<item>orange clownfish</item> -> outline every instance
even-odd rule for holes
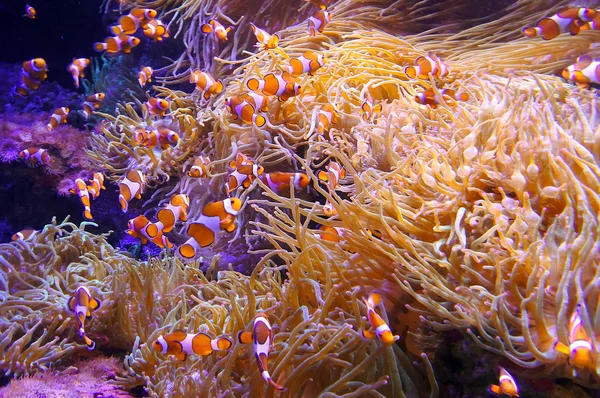
[[[119,200],[123,212],[128,212],[128,204],[134,197],[140,200],[144,186],[145,182],[145,178],[141,171],[137,170],[129,170],[125,176],[119,183],[119,192],[120,190]]]
[[[105,93],[97,93],[87,97],[86,100],[83,104],[83,112],[86,119],[91,115],[93,111],[100,108],[101,104],[105,97]]]
[[[580,30],[600,30],[600,15],[596,14],[592,21],[586,23],[580,26]]]
[[[158,135],[156,131],[152,130],[146,130],[142,128],[136,128],[134,134],[134,139],[137,145],[146,147],[151,149],[159,145]]]
[[[33,7],[28,4],[26,4],[25,7],[25,14],[21,15],[24,17],[31,19],[35,19],[37,13],[34,7]]]
[[[278,45],[279,40],[279,36],[276,34],[271,35],[264,30],[257,27],[252,23],[250,23],[253,31],[257,39],[255,46],[261,50],[268,50],[276,48]]]
[[[595,59],[588,55],[584,55],[579,57],[574,65],[571,65],[562,71],[562,76],[567,80],[571,80],[576,84],[582,86],[587,86],[592,83],[596,84],[600,84],[600,60]]]
[[[374,121],[382,110],[382,104],[380,103],[374,105],[370,100],[366,99],[363,103],[359,112],[363,121],[366,123],[373,123]]]
[[[145,102],[146,107],[151,116],[163,117],[168,109],[170,104],[168,100],[151,97],[149,97],[148,101]]]
[[[227,185],[227,189],[229,193],[241,186],[245,189],[249,188],[256,178],[260,177],[264,173],[264,168],[258,165],[250,158],[242,153],[238,153],[235,161],[230,162],[230,166],[233,170],[230,174]]]
[[[266,112],[268,109],[268,97],[252,92],[251,92],[240,96],[235,96],[227,98],[225,102],[227,108],[231,114],[234,120],[241,119],[244,123],[249,124],[253,123],[258,127],[263,127],[266,123],[266,119],[264,116],[255,114],[258,112]]]
[[[327,171],[319,171],[317,176],[320,181],[324,182],[328,185],[330,189],[335,190],[335,189],[339,183],[339,180],[346,177],[346,169],[337,162],[332,161],[328,164]]]
[[[327,217],[331,217],[338,214],[337,210],[329,200],[326,200],[326,202],[323,206],[322,210],[323,214]]]
[[[179,135],[174,131],[166,127],[162,126],[157,128],[158,136],[158,140],[160,144],[162,149],[167,149],[168,147],[177,145],[179,141]]]
[[[319,69],[324,65],[326,61],[325,57],[321,54],[316,53],[312,51],[305,51],[302,56],[295,58],[291,58],[289,61],[289,65],[282,66],[283,70],[288,72],[294,77],[299,77],[301,74],[306,73],[311,76]]]
[[[284,101],[291,97],[293,97],[301,94],[301,86],[295,82],[289,72],[283,72],[278,74],[272,73],[265,76],[264,80],[260,80],[255,78],[249,79],[247,83],[248,88],[253,91],[261,91],[264,95],[271,96],[277,96],[280,101]]]
[[[418,103],[422,105],[428,105],[435,109],[441,102],[439,97],[438,97],[433,89],[428,89],[414,96],[414,100]],[[453,105],[455,100],[466,101],[470,98],[467,93],[463,93],[457,94],[454,90],[450,89],[444,89],[439,91],[441,96],[449,105]]]
[[[136,238],[140,239],[141,243],[145,244],[149,241],[151,241],[161,248],[172,248],[173,245],[163,233],[155,223],[151,223],[143,214],[128,221],[128,228],[127,233]]]
[[[429,73],[435,78],[440,79],[446,77],[449,73],[449,67],[440,58],[433,54],[430,53],[425,56],[420,56],[415,59],[415,66],[409,66],[405,68],[405,73],[411,78],[429,79]]]
[[[495,394],[500,395],[504,394],[510,397],[519,397],[517,384],[514,379],[504,368],[499,366],[499,385],[492,385],[489,387],[489,391]]]
[[[87,186],[87,189],[94,199],[98,197],[100,195],[100,191],[106,189],[104,185],[104,180],[105,178],[102,172],[95,172],[92,179],[88,181],[92,184]]]
[[[180,256],[186,259],[190,259],[195,257],[199,249],[211,245],[216,239],[218,233],[222,230],[229,232],[233,232],[236,227],[235,219],[242,205],[241,199],[236,198],[227,198],[218,202],[211,202],[205,205],[201,216],[194,222],[188,225],[186,233],[190,238],[177,249]]]
[[[130,53],[132,48],[136,47],[140,43],[140,39],[136,37],[122,33],[117,36],[112,36],[106,37],[104,42],[98,42],[94,43],[94,49],[98,52],[105,51],[109,53],[116,53],[122,50],[125,54]]]
[[[203,178],[207,177],[207,168],[211,161],[209,157],[203,155],[199,155],[194,161],[193,165],[187,174],[193,178]]]
[[[323,33],[325,26],[332,20],[331,14],[327,11],[321,9],[314,13],[308,20],[308,29],[309,35],[313,37],[316,36],[317,30],[319,33]]]
[[[142,67],[138,74],[138,81],[141,87],[144,87],[147,83],[152,81],[152,76],[154,71],[153,68],[149,67]]]
[[[178,194],[173,196],[172,196],[168,204],[157,213],[158,222],[155,223],[160,230],[165,233],[170,232],[173,228],[177,220],[186,221],[187,219],[187,212],[190,204],[188,195],[184,194]]]
[[[23,97],[27,96],[30,92],[39,89],[40,85],[47,77],[47,65],[45,60],[41,58],[37,58],[25,61],[22,65],[21,76],[21,82],[17,85],[13,91],[16,95]]]
[[[334,124],[338,122],[339,117],[333,105],[328,103],[321,107],[319,114],[319,121],[317,125],[317,131],[319,134],[323,134],[326,132],[328,132],[332,123]]]
[[[367,317],[373,331],[363,329],[362,333],[364,338],[371,339],[377,336],[385,345],[390,346],[400,337],[392,334],[391,330],[387,324],[377,312],[376,313],[375,307],[381,303],[381,295],[377,293],[371,293],[365,302],[368,310]]]
[[[308,175],[298,172],[294,173],[290,172],[271,172],[273,173],[262,174],[260,178],[262,182],[269,186],[270,189],[279,194],[285,193],[289,193],[290,187],[290,180],[293,187],[299,190],[308,186],[310,182]]]
[[[327,9],[331,3],[331,0],[306,0],[304,1],[312,3],[318,6],[323,10]]]
[[[223,25],[216,21],[211,19],[208,23],[201,26],[201,31],[206,34],[214,32],[217,38],[222,41],[228,41],[227,35],[234,27],[230,26],[226,30]]]
[[[33,166],[39,164],[43,164],[47,166],[50,164],[50,156],[47,150],[41,148],[35,147],[31,147],[24,150],[19,153],[19,157],[24,160],[29,164]]]
[[[73,78],[75,87],[79,89],[79,78],[85,78],[84,69],[89,66],[90,62],[89,58],[74,58],[71,64],[67,67],[67,71],[71,73]]]
[[[340,242],[344,234],[345,228],[338,227],[334,227],[322,225],[318,228],[321,233],[315,233],[314,235],[317,239],[336,243]]]
[[[199,70],[194,70],[190,75],[190,83],[194,83],[199,90],[204,90],[204,98],[207,99],[212,95],[218,94],[222,92],[224,88],[223,83],[219,80],[215,80],[209,73],[203,72]]]
[[[260,372],[265,381],[278,390],[284,390],[285,388],[274,381],[269,374],[267,366],[269,354],[271,347],[274,343],[274,337],[271,326],[265,313],[258,313],[254,321],[252,332],[243,331],[238,334],[238,343],[245,344],[253,343],[254,347],[254,352]]]
[[[224,335],[220,336],[215,339],[211,339],[208,335],[204,333],[191,334],[178,330],[160,337],[154,342],[152,346],[155,351],[160,352],[165,355],[173,355],[179,360],[185,360],[188,355],[195,355],[206,356],[210,355],[215,351],[227,351],[232,347],[233,343],[232,339],[228,336]]]
[[[555,345],[555,350],[568,356],[569,364],[576,369],[595,369],[595,356],[594,346],[586,331],[585,330],[581,316],[582,307],[579,304],[570,318],[569,327],[569,333],[568,337],[569,343],[569,347],[559,341]]]
[[[151,39],[156,42],[159,42],[166,38],[170,36],[169,32],[167,28],[161,20],[153,19],[148,23],[147,27],[143,29],[143,35]]]
[[[581,7],[562,8],[555,16],[543,18],[537,22],[535,27],[525,27],[522,31],[526,36],[531,37],[541,36],[545,40],[553,39],[563,33],[568,32],[572,35],[577,35],[581,29],[581,26],[593,20],[596,13],[593,9]]]
[[[26,240],[37,235],[38,230],[30,229],[25,229],[12,235],[11,240],[13,241],[22,240]]]
[[[49,122],[46,127],[48,131],[50,131],[54,129],[60,125],[66,123],[68,114],[69,114],[69,108],[63,107],[54,110],[53,114],[52,114]]]
[[[95,347],[95,343],[86,336],[84,327],[86,320],[91,318],[92,312],[100,308],[101,304],[100,300],[93,297],[87,287],[81,286],[76,289],[74,296],[69,298],[67,302],[67,308],[74,313],[77,319],[79,328],[78,331],[79,335],[83,338],[89,350],[93,350]]]
[[[93,220],[92,213],[91,215],[90,193],[86,184],[84,180],[78,177],[75,181],[75,188],[70,190],[71,193],[75,193],[79,196],[80,200],[84,207],[83,215],[84,219]]]
[[[111,27],[111,33],[116,36],[122,34],[133,35],[139,27],[146,29],[151,21],[156,18],[157,14],[155,10],[151,9],[133,8],[129,14],[120,17],[117,24]]]

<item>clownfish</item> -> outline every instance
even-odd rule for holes
[[[578,58],[575,64],[569,66],[562,71],[562,76],[567,80],[571,80],[576,84],[582,86],[587,86],[592,83],[599,84],[600,82],[600,60],[595,59],[588,55],[583,55]]]
[[[281,69],[288,72],[294,77],[299,77],[301,74],[306,73],[311,76],[319,69],[325,64],[326,60],[323,54],[319,54],[311,51],[305,51],[302,56],[295,58],[291,58],[289,61],[289,65],[282,66]]]
[[[186,234],[191,237],[177,249],[180,256],[186,259],[190,259],[195,257],[199,249],[211,245],[216,239],[218,233],[222,230],[230,233],[234,231],[236,227],[235,219],[242,205],[241,199],[236,198],[227,198],[218,202],[210,202],[204,206],[201,216],[195,222],[188,224]]]
[[[319,134],[323,134],[326,132],[328,132],[332,123],[334,124],[338,122],[339,117],[333,105],[328,103],[321,107],[318,117],[317,131]]]
[[[280,101],[284,101],[291,97],[293,97],[301,94],[301,86],[294,81],[290,73],[285,71],[279,74],[271,73],[265,76],[264,80],[260,80],[255,78],[249,79],[246,86],[252,91],[261,91],[264,95],[271,96],[277,96]]]
[[[207,334],[203,333],[192,334],[186,333],[180,330],[178,330],[160,337],[154,342],[152,346],[155,351],[160,352],[165,355],[173,355],[179,360],[185,360],[188,355],[195,355],[206,356],[210,355],[215,351],[227,351],[232,347],[233,343],[232,339],[226,335],[219,336],[215,339],[211,339]]]
[[[142,67],[138,74],[138,81],[141,87],[144,87],[147,83],[152,81],[152,76],[154,71],[153,68],[149,67]]]
[[[25,14],[21,15],[24,17],[26,17],[30,19],[35,19],[37,14],[37,13],[34,7],[33,7],[28,4],[26,4],[25,7]]]
[[[174,227],[174,226],[178,219],[184,222],[187,220],[187,213],[190,203],[188,194],[178,194],[173,196],[172,196],[168,204],[157,213],[157,223],[155,223],[160,230],[165,233],[170,232]]]
[[[38,231],[33,229],[25,229],[12,235],[11,240],[13,241],[22,240],[26,240],[36,235]]]
[[[331,217],[338,214],[338,213],[335,207],[328,201],[330,200],[326,200],[326,202],[323,206],[322,210],[323,214],[327,217]]]
[[[258,165],[250,158],[242,153],[238,153],[235,161],[230,162],[230,166],[233,170],[229,176],[228,183],[226,184],[229,194],[240,186],[241,186],[245,189],[249,188],[256,178],[263,174],[264,168]]]
[[[159,42],[166,38],[170,36],[169,32],[167,28],[161,20],[153,19],[148,23],[146,28],[143,29],[143,35],[151,39],[156,42]]]
[[[39,164],[43,164],[47,166],[50,164],[51,159],[49,154],[47,150],[42,148],[34,147],[29,147],[19,153],[19,158],[23,159],[29,164],[33,166]]]
[[[163,117],[168,109],[170,104],[168,100],[151,97],[150,96],[148,100],[144,103],[150,115],[154,116]]]
[[[600,15],[596,14],[592,21],[586,23],[582,25],[580,25],[580,30],[600,30]]]
[[[84,180],[78,177],[75,181],[75,187],[68,192],[75,193],[79,196],[80,200],[84,207],[83,217],[88,220],[93,220],[91,212],[90,193],[86,184]]]
[[[546,17],[541,19],[537,22],[535,27],[525,27],[522,31],[526,36],[531,37],[541,36],[545,40],[550,40],[558,36],[563,33],[568,32],[572,35],[577,35],[581,29],[581,26],[593,20],[596,13],[593,9],[581,7],[571,7],[562,9],[555,15],[551,17]]]
[[[223,83],[219,80],[215,80],[211,75],[205,72],[198,70],[194,70],[190,75],[190,83],[196,84],[197,89],[205,91],[203,95],[205,99],[209,99],[211,95],[215,95],[220,93],[223,91],[224,87]]]
[[[366,99],[363,103],[359,112],[362,120],[366,123],[373,123],[382,110],[382,104],[380,103],[374,105],[370,100]]]
[[[104,180],[105,178],[102,172],[95,172],[92,179],[88,181],[92,184],[87,186],[87,189],[94,199],[98,197],[100,195],[100,191],[106,189],[104,185]]]
[[[268,186],[272,190],[277,193],[289,193],[290,187],[290,180],[293,187],[299,190],[305,188],[309,185],[310,181],[309,177],[305,173],[295,172],[297,173],[289,172],[271,172],[273,173],[262,174],[260,177],[261,181]]]
[[[449,74],[449,67],[440,58],[433,54],[430,53],[425,56],[420,56],[415,59],[415,66],[409,66],[405,68],[405,73],[411,78],[428,79],[430,73],[435,78],[441,79],[445,77]]]
[[[21,82],[17,85],[13,91],[14,94],[23,97],[27,96],[30,92],[39,89],[40,85],[47,77],[47,66],[46,61],[42,58],[37,58],[25,61],[22,65],[21,76]]]
[[[252,23],[250,23],[252,28],[253,32],[257,39],[257,43],[254,46],[264,51],[276,48],[278,45],[279,40],[279,36],[276,34],[271,35],[264,30],[257,27]]]
[[[193,165],[187,174],[193,178],[203,178],[207,177],[207,169],[208,165],[211,161],[209,157],[203,155],[199,155],[201,156],[196,157],[194,161]]]
[[[142,128],[136,128],[134,134],[134,139],[137,145],[146,147],[151,149],[155,147],[159,144],[157,132],[152,130],[146,130]]]
[[[344,232],[345,228],[322,225],[319,228],[320,233],[315,233],[314,235],[317,239],[336,243],[340,242]]]
[[[105,93],[97,93],[87,97],[85,102],[83,104],[83,112],[86,119],[93,113],[93,111],[100,108],[102,102],[105,98]]]
[[[223,25],[216,21],[211,19],[208,23],[201,26],[201,31],[206,34],[214,32],[217,38],[222,41],[228,41],[227,34],[235,27],[231,26],[225,29]]]
[[[438,97],[433,89],[428,89],[414,96],[414,100],[418,103],[422,105],[428,105],[435,109],[441,102],[439,97]],[[453,105],[455,100],[466,101],[470,98],[467,93],[456,94],[455,90],[449,89],[444,89],[439,91],[441,96],[449,105]]]
[[[568,346],[558,341],[555,345],[555,350],[568,356],[569,364],[576,369],[595,369],[595,357],[594,346],[586,331],[585,330],[581,316],[582,307],[579,304],[571,316],[569,324],[569,333],[568,338],[569,342],[569,346]]]
[[[174,131],[166,127],[162,126],[157,128],[158,140],[160,144],[162,149],[166,149],[171,146],[174,146],[178,144],[180,138],[178,134]]]
[[[155,223],[151,223],[143,214],[128,221],[128,228],[127,233],[135,238],[140,239],[141,243],[146,244],[149,240],[161,248],[172,248],[173,245]]]
[[[326,10],[329,6],[331,4],[331,0],[306,0],[304,1],[312,3],[318,6],[323,10]]]
[[[119,201],[121,205],[123,213],[128,211],[128,204],[134,197],[140,200],[144,186],[145,182],[145,178],[141,171],[137,170],[130,170],[119,183]]]
[[[98,310],[101,306],[101,301],[98,299],[93,297],[87,287],[81,286],[76,289],[74,296],[69,298],[67,302],[67,308],[74,313],[77,319],[79,328],[78,331],[79,335],[83,338],[89,350],[93,350],[95,347],[95,343],[86,336],[84,327],[86,320],[91,318],[92,312]]]
[[[320,181],[324,182],[328,185],[330,189],[335,190],[335,189],[339,183],[339,180],[346,177],[346,169],[337,162],[332,161],[328,164],[327,171],[319,171],[317,176]]]
[[[134,8],[128,15],[121,16],[116,24],[111,27],[111,33],[116,36],[122,34],[132,35],[137,31],[138,27],[145,29],[147,28],[149,23],[157,16],[157,12],[153,9]]]
[[[375,307],[379,305],[381,301],[381,295],[377,293],[371,293],[365,301],[368,310],[367,317],[373,331],[363,329],[362,334],[365,339],[373,339],[376,335],[385,345],[390,346],[400,337],[392,334],[391,330],[387,324],[377,312],[376,313]]]
[[[54,110],[53,114],[51,115],[50,120],[46,127],[48,131],[50,131],[54,129],[60,125],[66,123],[67,119],[67,117],[70,111],[69,108],[63,107]]]
[[[254,354],[257,360],[258,367],[264,380],[277,390],[284,390],[285,388],[274,381],[271,377],[268,371],[267,366],[269,354],[271,347],[274,343],[274,337],[271,326],[265,313],[258,313],[255,318],[252,332],[244,331],[238,333],[238,343],[245,344],[253,343],[254,347]]]
[[[67,67],[67,71],[71,73],[73,78],[75,87],[79,89],[79,78],[85,78],[84,69],[90,65],[90,60],[86,58],[74,58],[71,64]]]
[[[131,52],[132,48],[136,47],[140,43],[140,39],[136,37],[122,33],[117,36],[112,36],[106,37],[104,42],[98,42],[94,43],[94,49],[98,52],[105,51],[109,53],[116,53],[122,51],[127,54]]]
[[[227,98],[225,102],[227,108],[231,114],[234,120],[241,119],[244,123],[249,124],[253,123],[258,127],[263,127],[266,123],[266,119],[264,116],[255,114],[258,112],[267,112],[268,108],[268,97],[252,92],[251,92],[240,96],[235,96]]]
[[[331,14],[327,11],[322,9],[315,12],[308,20],[308,31],[310,36],[315,37],[317,32],[323,33],[325,26],[332,20]]]
[[[518,391],[518,387],[514,379],[503,367],[499,366],[499,385],[492,385],[489,387],[489,391],[495,394],[500,395],[504,394],[510,397],[519,397]]]

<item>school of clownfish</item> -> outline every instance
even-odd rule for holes
[[[236,229],[236,217],[242,206],[241,200],[230,195],[240,189],[249,189],[257,179],[279,194],[289,193],[291,189],[300,190],[309,186],[310,180],[305,172],[267,172],[250,157],[238,152],[229,165],[230,172],[226,188],[228,198],[206,204],[200,216],[188,225],[185,232],[189,239],[177,248],[177,253],[184,259],[196,258],[200,249],[212,244],[223,231],[230,233]],[[233,119],[260,127],[265,126],[270,96],[282,101],[301,95],[302,89],[294,79],[304,74],[314,75],[326,62],[324,55],[307,50],[302,56],[289,59],[288,64],[260,79],[252,78],[247,81],[248,92],[225,99],[225,104]],[[113,35],[94,45],[94,49],[111,53],[128,53],[141,42],[134,34],[140,28],[145,36],[157,42],[169,37],[168,29],[158,18],[155,10],[135,8],[127,15],[123,15],[110,30]],[[175,247],[164,234],[170,232],[178,221],[186,222],[190,201],[187,195],[177,194],[156,214],[157,222],[151,222],[144,214],[129,220],[127,233],[145,243],[152,242],[162,248]],[[525,35],[550,40],[566,32],[575,35],[584,30],[600,30],[600,13],[585,7],[569,7],[538,21],[535,26],[522,29]],[[178,330],[158,338],[152,345],[156,351],[184,360],[187,355],[210,355],[216,351],[227,351],[234,345],[233,339],[226,335],[213,338],[205,333],[190,334]],[[583,369],[595,370],[594,364],[597,353],[584,327],[579,305],[572,314],[569,324],[568,345],[557,341],[555,351],[566,356],[575,373]],[[237,337],[238,344],[253,344],[258,367],[265,381],[280,391],[285,388],[272,380],[267,369],[267,360],[275,338],[267,315],[259,312],[254,320],[252,331],[240,331]],[[96,344],[85,335],[85,322],[101,305],[101,301],[93,296],[87,287],[81,285],[68,300],[67,307],[76,317],[80,336],[91,351]],[[372,292],[365,301],[370,328],[361,330],[365,339],[377,338],[385,345],[392,345],[398,338],[376,310],[382,300],[380,293]],[[449,66],[433,53],[415,58],[414,65],[405,67],[405,74],[410,78],[443,80],[450,72]],[[572,65],[564,69],[561,76],[581,86],[600,83],[600,61],[584,54]],[[12,92],[23,98],[38,89],[47,76],[46,62],[39,57],[23,63],[20,82]],[[178,144],[180,135],[164,126],[147,129],[133,126],[136,145],[164,149]],[[145,177],[140,170],[129,170],[119,183],[119,202],[123,212],[127,212],[129,203],[134,198],[140,199],[145,185]],[[104,188],[104,175],[97,171],[88,184],[81,178],[77,179],[71,192],[78,195],[84,208],[83,217],[92,221],[90,198],[96,199]],[[448,105],[469,99],[468,95],[451,89],[435,90],[430,88],[413,97],[417,103],[435,108],[443,102]],[[307,20],[309,36],[323,33],[332,16],[327,10],[332,0],[307,0],[320,8]],[[206,72],[195,70],[190,73],[189,81],[202,91],[205,99],[224,91],[224,84]],[[337,162],[331,160],[326,170],[317,172],[318,181],[334,192],[347,171]],[[499,384],[490,386],[489,391],[499,395],[519,397],[517,383],[507,370],[499,366]],[[327,103],[319,109],[317,125],[313,127],[319,135],[326,135],[339,118],[334,105]],[[50,156],[46,148],[28,147],[18,155],[31,165],[50,165]],[[279,37],[251,24],[260,51],[268,51],[278,46]],[[374,103],[366,97],[358,113],[364,122],[374,124],[383,107],[381,103]],[[191,178],[207,178],[211,158],[200,153],[187,173]],[[224,42],[234,26],[226,27],[212,18],[200,30]],[[170,107],[168,100],[150,97],[145,104],[150,116],[163,118]],[[76,88],[90,62],[87,58],[74,58],[66,70],[71,73]],[[342,241],[344,228],[321,226],[317,238],[334,242]],[[82,111],[86,119],[101,106],[105,94],[97,93],[87,97]],[[54,111],[47,126],[49,131],[66,122],[70,110],[62,106]],[[137,79],[141,87],[152,81],[154,70],[150,67],[141,67]],[[12,240],[27,239],[38,234],[32,228],[14,234]],[[326,217],[337,215],[336,209],[327,201],[321,208]],[[37,14],[34,8],[26,4],[24,17],[35,19]]]

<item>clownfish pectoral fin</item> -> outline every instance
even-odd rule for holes
[[[362,329],[362,335],[364,339],[370,340],[374,339],[376,337],[376,333],[368,329]]]
[[[95,349],[95,342],[90,339],[91,338],[87,337],[88,336],[84,334],[83,337],[85,343],[87,347],[90,351]]]
[[[499,386],[497,385],[490,385],[489,390],[491,392],[498,395],[503,395],[503,394]]]
[[[92,310],[97,310],[101,305],[101,301],[95,298],[92,298],[89,303],[91,311]]]
[[[556,342],[554,347],[555,351],[559,352],[568,356],[570,355],[570,351],[569,347],[564,344],[560,342]]]
[[[212,31],[212,26],[209,24],[203,24],[201,27],[201,31],[206,34],[211,33]]]
[[[328,173],[325,172],[321,170],[321,171],[318,172],[317,176],[320,181],[327,182],[329,180]]]
[[[237,339],[240,344],[249,344],[253,342],[253,332],[243,331],[238,333]]]

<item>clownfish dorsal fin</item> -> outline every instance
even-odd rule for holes
[[[178,329],[174,331],[170,334],[170,337],[175,341],[183,341],[187,337],[187,333],[185,331]]]
[[[101,307],[101,302],[100,300],[95,298],[91,298],[89,302],[90,309],[92,310],[96,310]]]

